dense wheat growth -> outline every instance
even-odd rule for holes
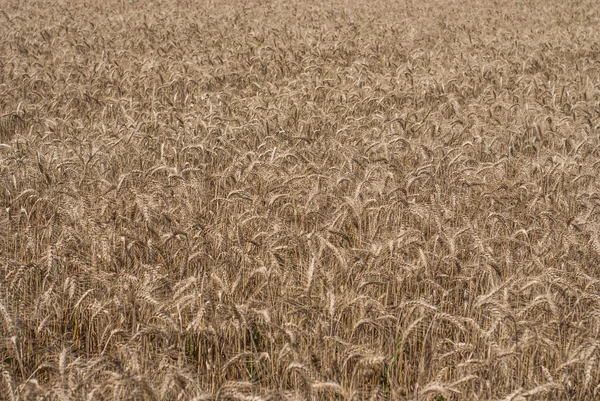
[[[349,0],[345,1],[14,1],[0,0],[0,399],[11,400],[590,400],[600,396],[600,12],[594,1]]]

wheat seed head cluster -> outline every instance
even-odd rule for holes
[[[0,0],[0,400],[407,400],[590,400],[600,398],[600,11],[594,1],[397,0],[99,1]]]

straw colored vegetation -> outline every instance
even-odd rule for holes
[[[1,1],[0,25],[0,398],[6,400],[589,400],[600,397],[600,16],[594,1],[320,1],[51,1]]]

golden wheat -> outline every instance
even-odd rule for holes
[[[600,158],[600,14],[594,2],[457,0],[412,2],[346,1],[146,2],[6,1],[0,13],[0,400],[295,400],[590,400],[600,395],[600,295],[600,183],[596,177]]]

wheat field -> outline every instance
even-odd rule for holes
[[[156,1],[30,1],[0,0],[0,400],[432,400],[591,400],[600,396],[600,11],[594,1],[342,0]]]

